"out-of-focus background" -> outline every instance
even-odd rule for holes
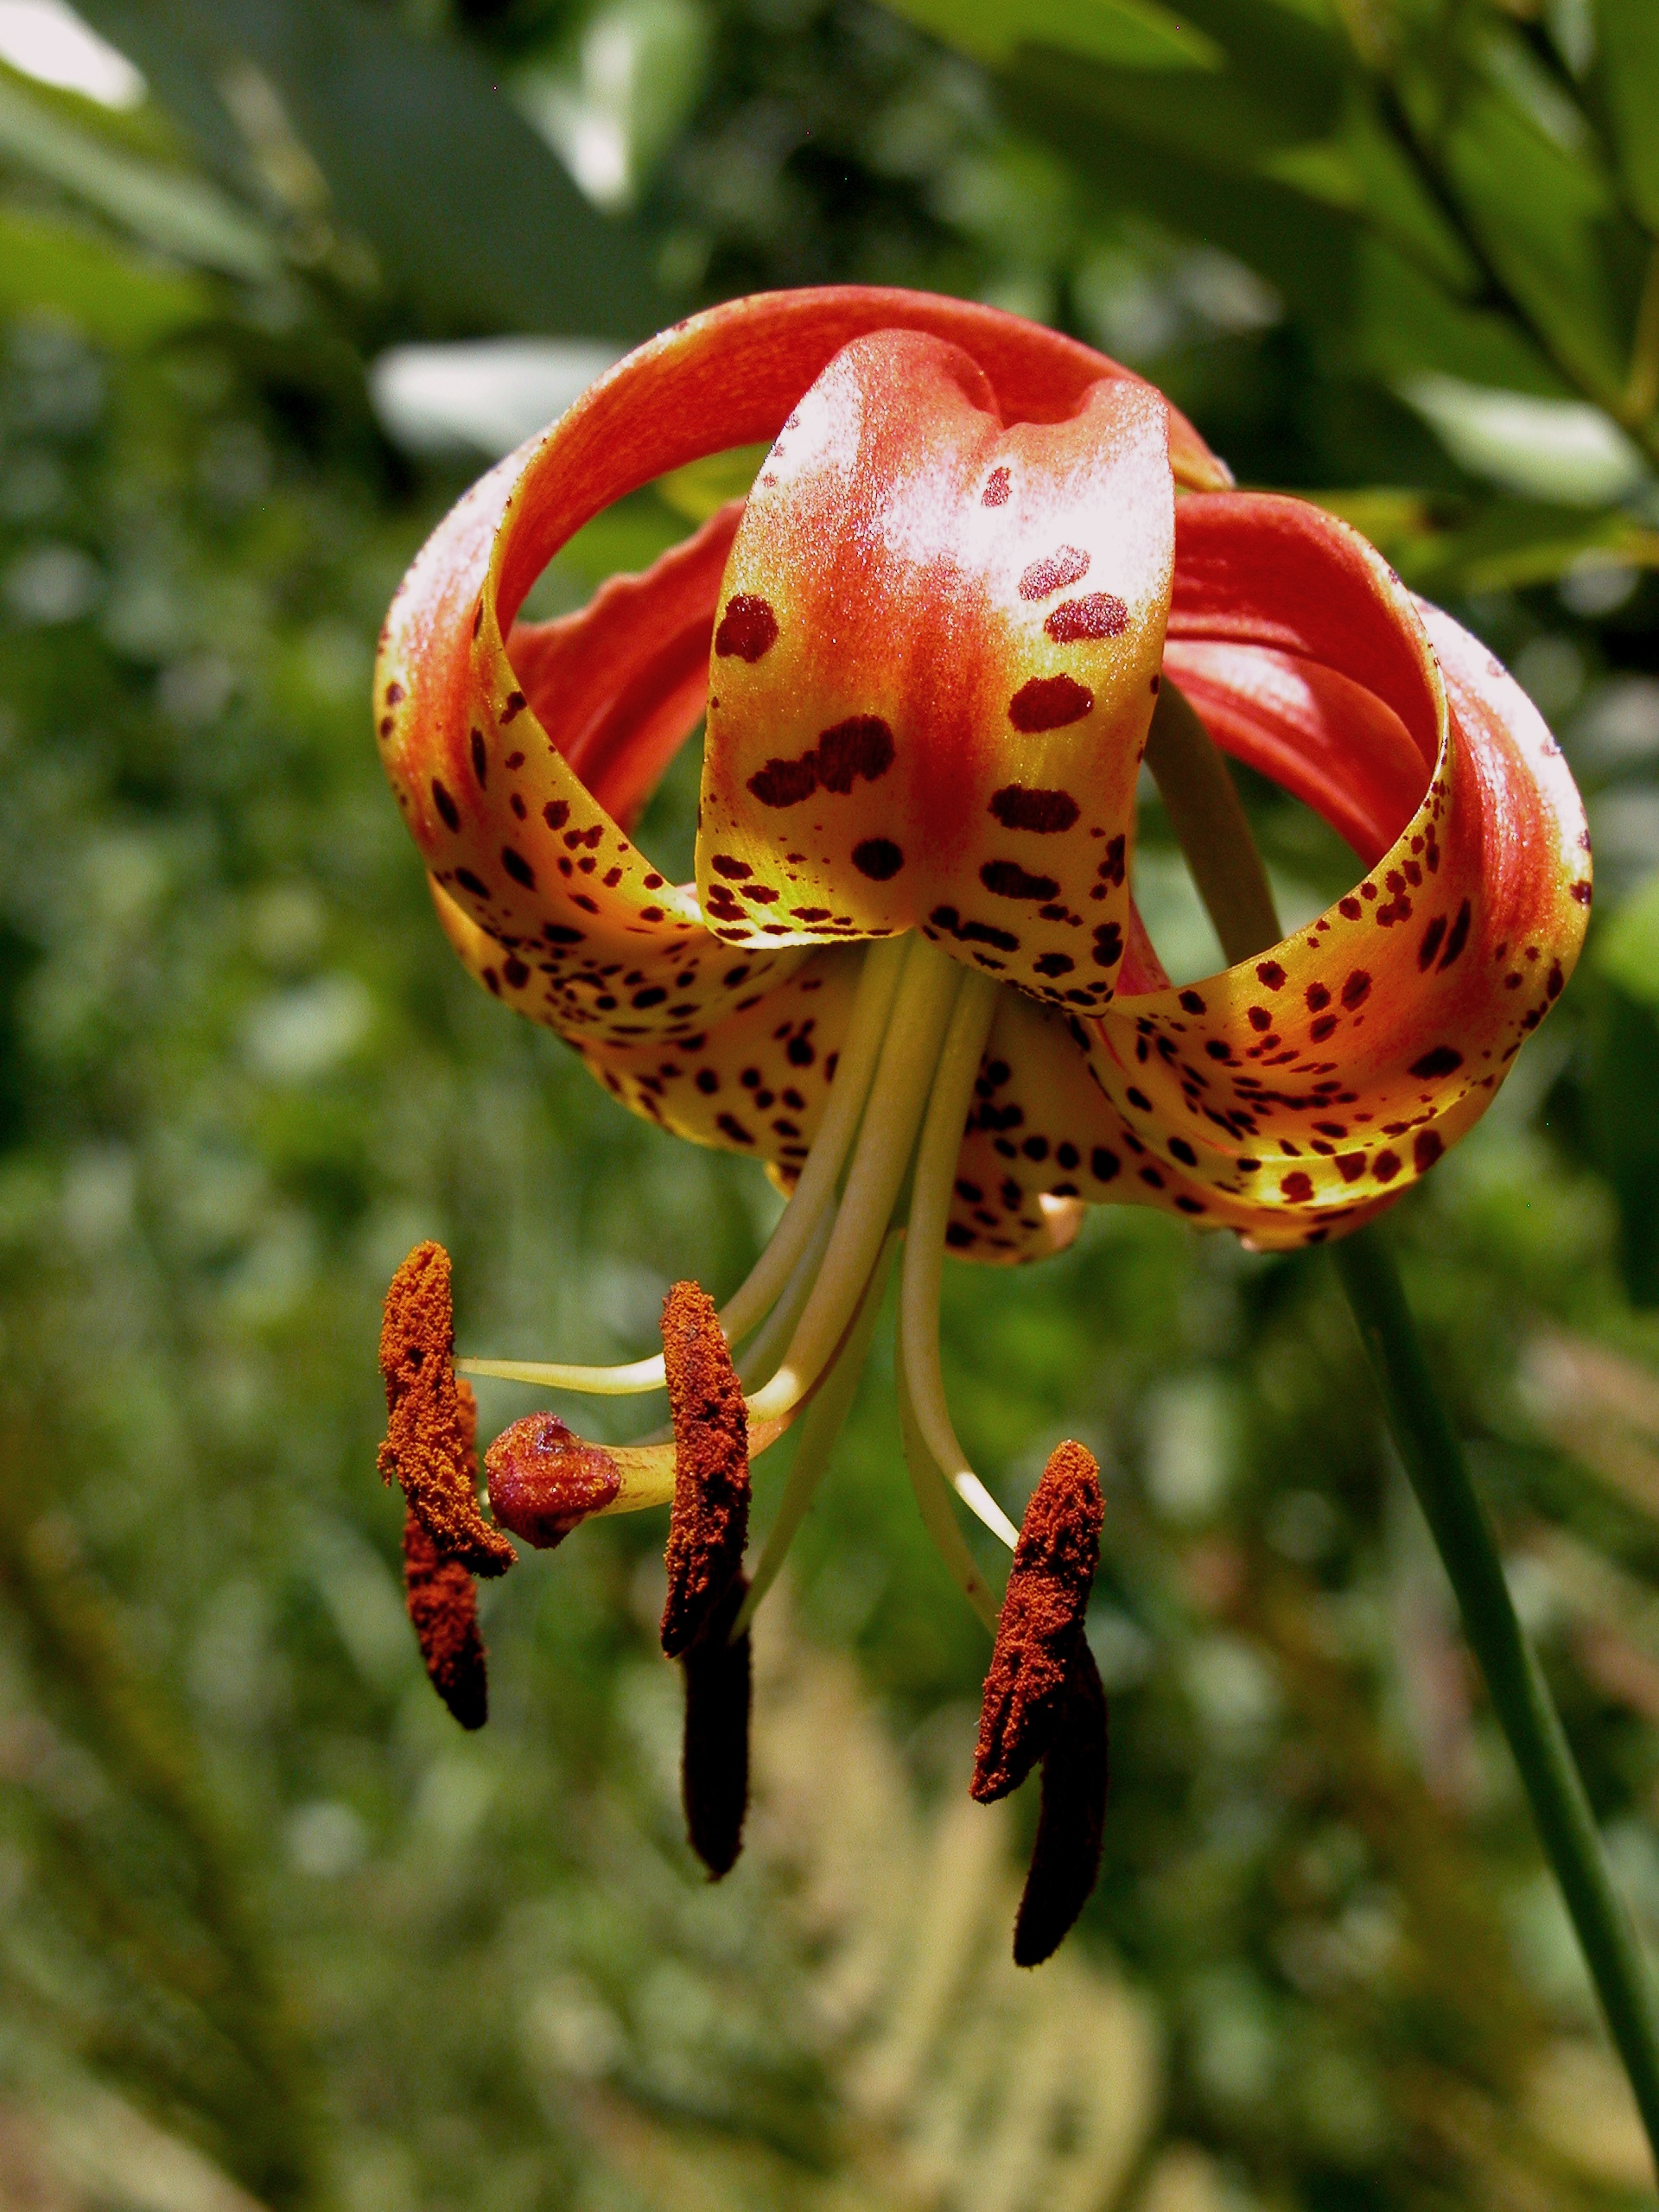
[[[463,1738],[430,1694],[400,1611],[397,1503],[376,1481],[378,1304],[391,1267],[427,1235],[452,1248],[466,1346],[524,1357],[617,1357],[648,1348],[669,1279],[734,1284],[777,1206],[753,1170],[677,1145],[613,1107],[562,1046],[474,990],[442,943],[372,746],[366,685],[380,613],[422,536],[473,474],[561,408],[620,349],[691,307],[755,288],[856,279],[957,291],[1060,324],[1158,379],[1247,482],[1300,490],[1346,514],[1509,661],[1558,732],[1590,800],[1599,894],[1584,965],[1486,1121],[1393,1217],[1437,1369],[1465,1430],[1627,1897],[1659,1946],[1659,10],[1620,0],[0,0],[0,2201],[40,2212],[1236,2212],[1280,2207],[1603,2212],[1652,2198],[1642,2139],[1323,1257],[1262,1259],[1135,1211],[1097,1213],[1067,1256],[1019,1274],[950,1268],[945,1363],[964,1440],[1014,1513],[1063,1433],[1100,1453],[1109,1516],[1089,1633],[1111,1694],[1115,1777],[1102,1885],[1058,1961],[1020,1977],[1005,1954],[1031,1792],[996,1816],[964,1798],[984,1641],[925,1542],[899,1464],[890,1377],[879,1352],[794,1570],[764,1613],[750,1848],[722,1887],[702,1882],[678,1832],[676,1675],[657,1652],[658,1516],[601,1522],[485,1593],[495,1717]],[[583,532],[537,588],[545,610],[653,556],[742,480],[741,457],[642,492]],[[1355,865],[1310,817],[1256,785],[1247,795],[1292,918],[1344,889]],[[1173,971],[1220,964],[1154,802],[1144,807],[1136,892]],[[665,866],[687,867],[696,774],[676,766],[642,833]],[[493,1386],[486,1433],[531,1402]]]

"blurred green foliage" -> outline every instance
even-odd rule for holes
[[[1102,1457],[1109,1494],[1091,1636],[1114,1700],[1106,1875],[1058,1966],[1019,1982],[998,1961],[1030,1808],[1005,1825],[960,1806],[984,1643],[924,1539],[898,1465],[890,1378],[880,1356],[770,1613],[752,1847],[711,1891],[695,1878],[674,1811],[675,1684],[653,1642],[659,1527],[610,1522],[491,1588],[494,1718],[463,1739],[430,1696],[401,1618],[397,1513],[372,1479],[379,1295],[419,1237],[454,1251],[466,1343],[505,1355],[609,1357],[649,1345],[664,1284],[694,1272],[720,1292],[738,1279],[776,1202],[740,1163],[677,1147],[620,1115],[552,1038],[520,1027],[461,974],[372,758],[365,689],[372,640],[422,534],[486,456],[412,454],[387,435],[367,370],[397,344],[525,334],[622,344],[689,305],[746,288],[899,281],[1056,320],[1155,377],[1249,480],[1327,499],[1519,674],[1560,735],[1591,801],[1598,909],[1580,974],[1491,1113],[1395,1217],[1415,1296],[1643,1934],[1659,1943],[1659,512],[1651,474],[1659,397],[1653,12],[1642,0],[88,0],[83,15],[132,59],[149,96],[124,108],[0,70],[0,2187],[66,2205],[1595,2208],[1642,2198],[1651,2180],[1446,1593],[1391,1462],[1355,1344],[1317,1256],[1267,1261],[1131,1211],[1096,1216],[1071,1254],[1020,1275],[952,1268],[945,1360],[963,1439],[1010,1510],[1074,1433]],[[539,588],[550,606],[647,558],[724,493],[710,476],[645,490],[601,518]],[[1246,793],[1286,913],[1305,916],[1345,887],[1351,861],[1300,809],[1253,782]],[[1136,888],[1173,969],[1217,954],[1154,802]],[[683,764],[641,834],[684,866],[696,800]]]

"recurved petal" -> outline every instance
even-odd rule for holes
[[[1309,927],[1262,956],[1203,982],[1120,1002],[1086,1033],[1090,1071],[1160,1171],[1185,1175],[1184,1211],[1251,1212],[1253,1242],[1306,1241],[1355,1222],[1424,1173],[1485,1109],[1520,1045],[1560,993],[1581,943],[1589,892],[1587,842],[1578,793],[1536,710],[1486,652],[1446,615],[1414,602],[1370,548],[1342,524],[1293,500],[1238,498],[1184,502],[1172,637],[1263,650],[1263,680],[1241,685],[1217,731],[1238,756],[1281,776],[1300,752],[1302,791],[1340,827],[1343,772],[1363,797],[1347,821],[1372,846],[1395,825],[1408,743],[1423,761],[1419,803],[1363,880]],[[1328,671],[1371,695],[1359,714]],[[1300,697],[1288,697],[1287,654],[1303,666]],[[1213,702],[1233,661],[1210,661]]]
[[[788,1185],[798,1173],[817,1129],[851,1007],[861,953],[854,948],[827,948],[808,955],[780,978],[760,974],[749,956],[722,946],[724,966],[710,972],[735,1001],[709,1028],[656,1034],[631,1003],[645,970],[637,966],[607,978],[594,969],[561,970],[531,950],[510,957],[436,886],[432,887],[440,920],[463,963],[495,995],[526,1017],[557,1029],[576,1046],[590,1072],[623,1104],[683,1139],[763,1160]],[[569,1018],[567,993],[571,985],[620,1001],[606,1032]]]
[[[962,958],[1053,1002],[1097,1010],[1110,1000],[1125,950],[1135,786],[1159,677],[1173,559],[1173,500],[1164,407],[1146,390],[1103,378],[1062,421],[1004,423],[989,379],[969,353],[923,332],[883,331],[846,347],[802,398],[766,458],[733,547],[715,635],[697,868],[703,911],[728,942],[815,941],[919,928]]]
[[[555,1025],[603,1038],[691,1031],[737,1001],[707,981],[711,964],[693,893],[668,886],[625,835],[627,823],[699,698],[697,629],[732,522],[725,514],[645,577],[613,585],[570,623],[513,632],[514,618],[536,576],[575,531],[607,505],[667,471],[723,448],[772,440],[805,389],[841,347],[874,329],[930,330],[972,351],[1008,419],[1061,418],[1103,377],[1149,396],[1167,421],[1174,470],[1183,484],[1216,486],[1230,480],[1191,427],[1136,377],[1076,342],[988,308],[895,289],[850,287],[760,296],[724,305],[677,326],[630,355],[553,426],[481,479],[433,534],[400,588],[383,632],[373,699],[384,760],[413,836],[454,905],[502,948],[499,972],[528,965],[530,946],[575,969],[642,970],[630,993],[663,991],[648,1007],[572,977]],[[770,974],[785,974],[801,956],[776,950],[762,956]],[[671,1011],[696,999],[696,1015]]]

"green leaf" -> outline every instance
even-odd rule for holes
[[[1431,498],[1417,492],[1385,486],[1303,494],[1351,523],[1382,552],[1412,588],[1434,598],[1554,582],[1589,556],[1637,568],[1659,569],[1659,536],[1617,512],[1590,515],[1538,502],[1497,500],[1478,504]]]
[[[269,280],[282,267],[278,245],[265,227],[210,183],[186,170],[168,168],[112,148],[32,94],[12,72],[0,72],[0,156],[72,194],[152,245],[219,273],[252,281]]]
[[[213,89],[236,65],[259,71],[327,181],[335,216],[368,243],[386,279],[439,327],[640,337],[664,318],[645,239],[633,226],[600,216],[474,53],[454,40],[414,38],[389,13],[340,0],[91,0],[86,12],[181,105],[181,118],[223,150],[222,124],[210,121]]]
[[[1624,185],[1635,211],[1649,229],[1659,233],[1659,11],[1651,0],[1599,0],[1598,16],[1601,92],[1611,124]]]
[[[982,61],[995,66],[1007,61],[1021,44],[1048,45],[1132,70],[1215,69],[1224,61],[1221,48],[1194,25],[1150,0],[893,0],[897,10],[914,23]]]
[[[1622,406],[1641,252],[1639,236],[1618,213],[1607,181],[1590,159],[1576,157],[1543,135],[1509,98],[1490,86],[1477,86],[1461,105],[1446,137],[1446,159],[1449,178],[1491,264],[1548,343],[1554,357],[1590,396],[1615,412]]]
[[[1653,878],[1624,900],[1596,935],[1593,962],[1598,971],[1617,983],[1629,996],[1649,1007],[1659,1009],[1659,877]]]
[[[213,292],[200,278],[188,272],[136,260],[90,232],[67,220],[8,207],[0,208],[0,315],[46,307],[69,316],[90,338],[117,350],[137,350],[212,315],[214,308]]]
[[[1458,377],[1471,384],[1552,397],[1571,397],[1575,390],[1512,316],[1451,296],[1417,264],[1372,236],[1357,241],[1352,330],[1355,359],[1394,386],[1427,372]]]

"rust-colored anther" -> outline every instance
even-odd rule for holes
[[[715,1881],[728,1872],[739,1856],[748,1796],[749,1723],[752,1691],[751,1641],[747,1631],[734,1641],[729,1634],[747,1590],[747,1579],[740,1571],[729,1583],[682,1661],[686,1695],[682,1765],[682,1797],[690,1843]]]
[[[478,1624],[475,1585],[463,1563],[436,1546],[411,1505],[406,1508],[403,1547],[406,1607],[430,1681],[455,1719],[467,1730],[483,1726],[488,1716],[486,1653]],[[471,1386],[465,1380],[456,1382],[457,1410],[464,1476],[475,1487],[477,1408]]]
[[[539,1411],[514,1422],[494,1440],[486,1453],[489,1501],[495,1520],[537,1548],[554,1548],[588,1515],[611,1503],[620,1484],[614,1461],[603,1447],[578,1438],[555,1414]]]
[[[429,1680],[449,1711],[464,1729],[482,1727],[488,1717],[486,1652],[478,1625],[475,1583],[461,1562],[438,1551],[411,1506],[406,1510],[403,1548],[406,1605]]]
[[[669,1587],[661,1624],[662,1648],[670,1657],[683,1656],[699,1637],[740,1572],[747,1538],[750,1491],[747,1415],[742,1392],[713,1302],[694,1281],[673,1286],[664,1304],[663,1333],[666,1377],[676,1446],[675,1488],[665,1560]]]
[[[1079,1636],[1044,1759],[1039,1820],[1034,1848],[1015,1923],[1012,1954],[1016,1966],[1036,1967],[1052,1955],[1076,1921],[1096,1882],[1101,1858],[1108,1788],[1108,1721],[1103,1688],[1088,1643]]]
[[[1023,1518],[984,1688],[972,1794],[981,1802],[993,1802],[1017,1788],[1048,1747],[1075,1656],[1083,1643],[1083,1620],[1098,1560],[1103,1504],[1096,1462],[1077,1442],[1064,1442],[1052,1452]]]
[[[454,1344],[450,1261],[443,1247],[429,1241],[416,1247],[399,1267],[387,1292],[378,1354],[388,1405],[388,1429],[378,1457],[378,1470],[389,1483],[395,1476],[435,1549],[479,1576],[497,1576],[513,1564],[516,1554],[506,1536],[486,1522],[478,1504],[476,1455],[453,1370]]]

